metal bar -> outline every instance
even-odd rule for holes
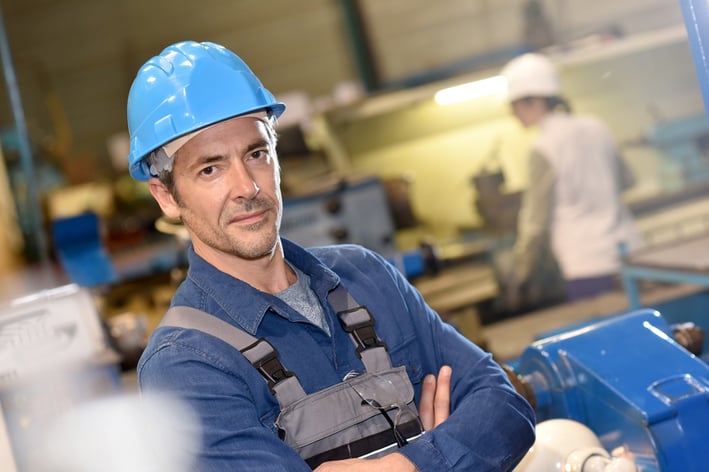
[[[623,274],[633,278],[682,284],[683,283],[709,287],[709,273],[690,272],[678,270],[665,269],[645,267],[635,266],[626,266],[622,268]]]
[[[638,280],[647,280],[672,283],[687,284],[709,287],[709,274],[705,273],[696,273],[677,270],[652,268],[626,265],[621,268],[621,276],[629,303],[629,309],[634,310],[642,307],[638,285]]]
[[[681,0],[681,4],[690,47],[693,57],[699,83],[705,105],[706,113],[709,114],[709,62],[707,58],[707,48],[709,48],[709,3],[705,0]]]
[[[633,310],[641,308],[640,298],[639,294],[639,290],[637,285],[637,281],[629,274],[622,270],[621,272],[621,276],[625,290],[626,295],[628,299],[628,309]]]
[[[41,205],[31,149],[26,124],[25,117],[6,33],[4,15],[0,4],[0,55],[9,98],[11,103],[17,136],[20,155],[24,177],[26,181],[27,197],[31,226],[31,231],[34,238],[40,263],[43,268],[49,268],[50,263],[48,245],[43,223],[43,214]]]
[[[349,34],[350,44],[354,53],[358,73],[364,87],[367,92],[372,92],[378,90],[381,86],[381,80],[372,49],[367,33],[366,25],[363,17],[359,0],[339,0],[340,7],[345,21],[345,25]]]
[[[626,272],[628,266],[627,263],[623,263],[620,272],[621,278],[629,304],[628,310],[633,310],[641,307],[638,285],[636,280],[630,273]],[[618,252],[622,260],[626,260],[628,256],[629,252],[627,245],[624,241],[618,244]]]
[[[415,87],[450,78],[460,74],[492,67],[509,60],[514,57],[531,51],[526,45],[513,45],[513,46],[497,49],[482,53],[455,61],[450,62],[438,67],[429,69],[422,72],[412,74],[403,78],[386,81],[382,81],[378,89],[385,90],[391,89],[396,90],[403,88]]]

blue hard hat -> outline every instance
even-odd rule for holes
[[[130,139],[129,169],[131,176],[137,180],[145,181],[152,177],[145,157],[151,152],[180,136],[229,118],[264,109],[277,118],[286,108],[260,82],[243,60],[226,48],[215,43],[186,41],[173,44],[145,63],[138,72],[129,92],[127,110]]]

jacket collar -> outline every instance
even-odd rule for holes
[[[198,255],[190,244],[188,251],[189,268],[187,278],[206,294],[203,300],[195,300],[197,308],[209,311],[208,303],[215,302],[232,321],[251,334],[255,334],[267,311],[271,310],[279,315],[289,319],[297,314],[283,301],[273,295],[259,290],[240,280],[217,269]],[[327,294],[339,284],[340,278],[309,251],[289,240],[281,238],[285,259],[310,277],[310,285],[318,297],[325,310],[329,310]]]

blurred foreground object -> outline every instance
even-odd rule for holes
[[[0,436],[0,450],[10,452],[10,463],[2,462],[3,471],[129,471],[154,470],[187,471],[190,466],[189,458],[194,448],[187,447],[186,442],[196,446],[194,438],[198,430],[189,414],[168,399],[141,399],[121,396],[123,392],[118,365],[120,358],[111,347],[89,290],[75,285],[67,285],[14,300],[0,309],[0,401],[2,417]]]
[[[138,472],[158,471],[187,472],[193,470],[196,449],[199,445],[199,431],[196,418],[186,406],[171,397],[133,394],[100,399],[83,404],[60,416],[48,426],[38,439],[36,456],[39,460],[39,471],[105,472]]]
[[[514,472],[552,472],[556,471],[571,472],[636,472],[637,468],[631,460],[623,457],[613,457],[603,448],[599,439],[589,428],[578,422],[565,419],[552,419],[536,424],[536,440],[534,445],[516,468]]]

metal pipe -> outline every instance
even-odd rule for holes
[[[2,66],[12,110],[18,140],[18,144],[23,173],[26,180],[27,201],[30,215],[31,233],[34,238],[40,263],[43,269],[49,269],[49,256],[47,240],[43,224],[43,215],[35,172],[33,160],[20,93],[18,88],[6,32],[4,16],[0,3],[0,57],[2,61]]]

